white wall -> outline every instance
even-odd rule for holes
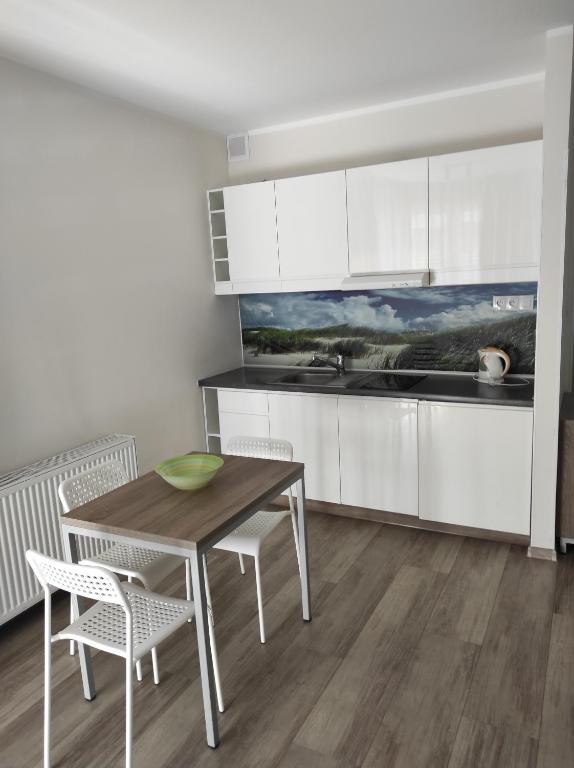
[[[561,355],[561,393],[570,392],[574,389],[574,75],[571,84],[569,148],[566,211],[564,282]]]
[[[250,134],[250,159],[229,163],[230,178],[235,182],[252,181],[348,167],[541,138],[544,106],[544,81],[539,77],[522,81],[510,81],[469,90],[432,95],[426,99],[388,105],[383,109],[316,122],[312,122]]]
[[[113,431],[136,434],[141,470],[147,470],[162,458],[203,445],[200,399],[196,378],[241,364],[236,299],[212,295],[205,197],[205,188],[227,181],[225,142],[190,127],[0,59],[1,120],[0,129],[0,473]]]
[[[538,300],[536,353],[535,366],[536,378],[534,408],[534,429],[531,546],[537,548],[553,550],[555,545],[555,529],[559,409],[561,390],[561,371],[563,292],[571,287],[564,285],[565,261],[566,194],[573,64],[573,34],[570,28],[547,34],[546,51],[546,83],[544,125],[544,158],[542,244]]]

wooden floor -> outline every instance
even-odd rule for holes
[[[314,617],[311,624],[302,623],[294,549],[288,522],[280,525],[269,544],[263,564],[267,645],[259,644],[253,566],[241,577],[235,556],[214,552],[210,567],[226,712],[220,717],[221,743],[216,751],[205,745],[194,626],[184,628],[159,648],[161,684],[154,687],[147,662],[144,681],[135,688],[135,767],[140,768],[356,768],[473,768],[559,768],[574,765],[574,552],[554,563],[527,559],[523,548],[313,513],[310,520],[311,577]],[[91,704],[83,700],[77,662],[67,655],[64,642],[53,646],[53,767],[111,768],[124,765],[124,698],[122,661],[100,653],[93,658],[98,695]],[[4,768],[32,768],[41,764],[42,722],[42,611],[39,607],[0,630],[0,765]],[[66,621],[67,602],[56,598],[54,612],[57,623]],[[183,573],[163,591],[183,595]]]

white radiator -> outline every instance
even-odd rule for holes
[[[124,465],[130,480],[137,477],[137,460],[134,436],[114,434],[96,440],[52,457],[0,476],[0,625],[43,598],[43,590],[26,562],[25,553],[27,549],[34,549],[46,554],[62,558],[63,552],[59,521],[62,510],[57,491],[61,481],[86,469],[91,468],[111,458],[121,461]],[[102,547],[96,540],[81,537],[79,547],[79,554],[83,557],[96,554]]]

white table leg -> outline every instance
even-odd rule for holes
[[[300,570],[302,597],[303,618],[306,622],[311,620],[310,587],[309,580],[308,545],[307,538],[307,524],[305,506],[305,496],[304,477],[296,482],[298,522],[299,544]]]
[[[208,745],[213,748],[217,747],[219,743],[218,723],[214,676],[209,635],[209,617],[207,607],[206,593],[202,554],[192,550],[190,557],[193,593],[200,669],[205,719]]]
[[[78,647],[84,696],[88,700],[93,700],[96,695],[90,652],[89,648],[82,643],[78,643]],[[78,557],[76,535],[63,529],[62,533],[65,557],[68,562],[74,563],[78,563]],[[83,598],[73,594],[71,598],[74,608],[75,616],[80,616],[85,610]]]

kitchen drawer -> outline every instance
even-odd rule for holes
[[[267,392],[261,392],[238,390],[218,389],[218,403],[220,412],[244,413],[268,415],[268,405]]]
[[[221,449],[224,454],[226,452],[229,440],[235,437],[244,436],[259,438],[269,438],[269,419],[267,415],[243,413],[224,412],[220,412],[220,427]]]

